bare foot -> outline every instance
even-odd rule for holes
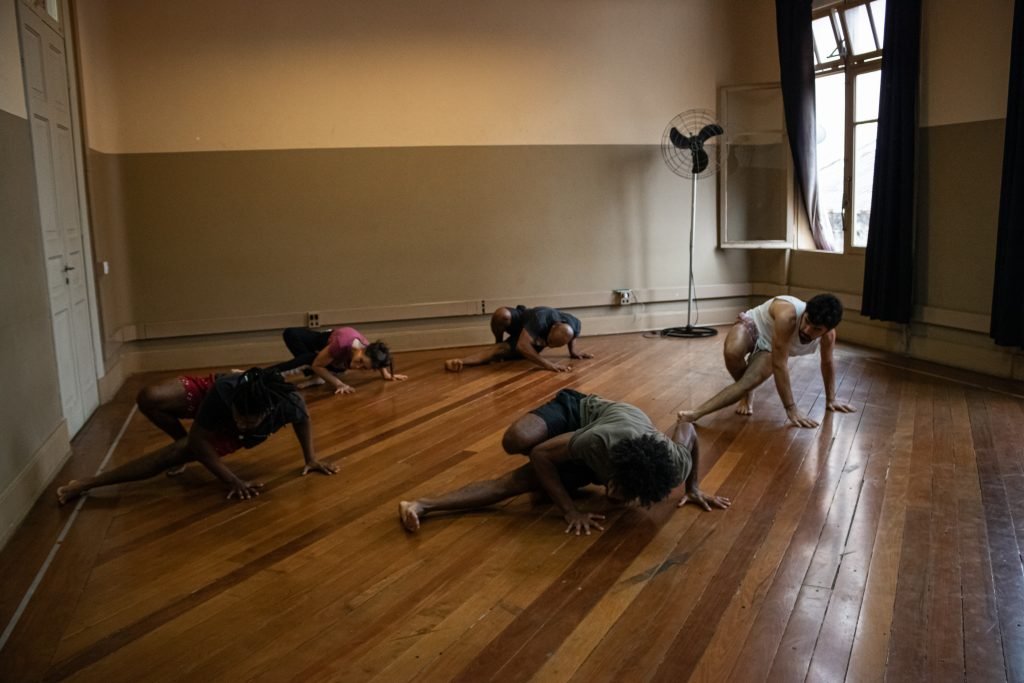
[[[71,480],[65,485],[57,489],[56,493],[59,505],[63,505],[78,498],[82,495],[81,484],[76,480]]]
[[[445,361],[445,369],[450,372],[460,372],[463,367],[463,361],[460,359],[453,359]]]
[[[753,414],[752,398],[748,395],[739,400],[735,410],[735,414],[748,416]]]
[[[296,386],[299,389],[304,389],[325,384],[325,380],[319,377],[315,377],[298,383]]]
[[[419,530],[420,526],[419,515],[423,513],[421,506],[417,502],[401,501],[399,504],[399,511],[401,523],[407,531],[414,533]]]
[[[170,468],[164,472],[167,477],[174,477],[184,473],[187,467],[187,464],[183,464],[178,466]]]
[[[700,417],[696,415],[695,411],[689,410],[685,410],[677,412],[677,417],[680,422],[694,423]]]

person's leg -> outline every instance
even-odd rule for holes
[[[309,329],[302,327],[295,327],[291,328],[287,328],[283,331],[282,336],[284,343],[293,356],[301,356],[310,353],[317,353],[325,346],[329,337],[329,333]]]
[[[187,439],[179,439],[172,444],[98,475],[80,480],[72,480],[57,489],[58,502],[62,505],[77,498],[88,491],[98,487],[133,481],[138,481],[151,478],[166,470],[182,465],[195,459],[187,445]]]
[[[163,382],[145,387],[139,391],[136,402],[139,410],[145,416],[157,427],[176,441],[187,436],[187,432],[180,420],[195,417],[190,411],[191,406],[186,388],[181,378],[174,378]]]
[[[694,422],[704,416],[734,403],[746,397],[748,402],[747,407],[750,413],[749,395],[754,389],[768,379],[772,373],[772,365],[771,352],[757,352],[752,355],[747,362],[746,368],[739,380],[723,389],[719,393],[696,408],[688,411],[681,411],[677,414],[681,420],[688,422]]]
[[[751,334],[751,328],[747,323],[737,322],[730,330],[723,346],[723,355],[727,370],[736,382],[740,381],[747,370],[748,360],[756,350],[756,340]],[[753,396],[756,389],[751,389],[739,400],[735,413],[743,415],[752,415]]]
[[[285,328],[282,334],[283,341],[294,358],[269,367],[272,369],[284,373],[311,364],[321,349],[325,347],[329,338],[329,333],[301,327]]]
[[[499,307],[492,315],[490,323],[491,330],[496,343],[501,343],[503,339],[504,334],[512,323],[513,315],[511,310],[506,307]]]
[[[445,361],[445,369],[451,372],[458,372],[464,367],[483,365],[493,361],[503,359],[507,357],[512,353],[508,343],[503,342],[486,347],[480,351],[470,355],[461,359],[452,359]]]
[[[519,417],[503,434],[502,446],[506,453],[528,455],[531,449],[535,446],[550,438],[548,425],[543,418],[532,412]]]
[[[540,490],[540,484],[533,472],[532,466],[527,464],[499,478],[486,481],[474,482],[451,492],[435,497],[425,497],[410,501],[400,501],[399,512],[401,522],[407,531],[414,532],[419,529],[421,518],[431,512],[473,509],[485,507],[527,492]]]

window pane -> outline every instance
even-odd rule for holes
[[[46,11],[54,20],[59,22],[60,19],[59,14],[59,5],[58,0],[46,0]]]
[[[812,26],[817,53],[822,61],[830,61],[838,57],[837,45],[830,18],[828,17],[822,17],[812,22]]]
[[[855,129],[854,190],[854,197],[853,208],[854,212],[852,246],[859,247],[866,247],[871,206],[873,177],[877,130],[877,123],[858,124]]]
[[[789,146],[783,142],[763,140],[749,143],[727,145],[726,210],[726,236],[729,241],[786,240],[788,219],[787,202]]]
[[[860,122],[878,119],[881,71],[877,70],[857,76],[855,83],[855,122]]]
[[[817,161],[820,217],[824,226],[832,229],[835,245],[842,245],[843,223],[842,216],[844,175],[845,123],[845,73],[839,73],[817,78],[815,82],[816,89]]]
[[[875,43],[866,5],[860,5],[845,11],[846,26],[849,33],[848,37],[853,55],[859,55],[874,51],[879,48]]]
[[[874,0],[870,5],[871,14],[873,19],[876,30],[879,43],[884,43],[884,30],[885,18],[886,0]]]

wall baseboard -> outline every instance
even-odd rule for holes
[[[613,306],[611,292],[566,293],[542,299],[534,297],[458,301],[391,307],[319,311],[325,327],[342,322],[353,322],[371,339],[384,338],[396,352],[483,345],[491,342],[487,321],[490,312],[501,305],[550,305],[574,311],[584,324],[584,335],[637,333],[686,324],[686,290],[679,288],[634,289],[639,305]],[[267,364],[288,358],[280,337],[280,329],[288,324],[303,325],[300,314],[213,321],[188,321],[178,324],[132,326],[132,330],[146,329],[166,336],[125,342],[100,385],[102,400],[108,401],[131,373],[213,367],[223,368]],[[1021,353],[995,346],[982,332],[987,329],[987,316],[920,306],[910,327],[877,321],[860,316],[861,296],[851,292],[835,292],[849,312],[840,328],[840,340],[996,376],[1019,379],[1024,370]],[[731,325],[737,314],[762,300],[783,293],[807,299],[818,291],[766,282],[697,286],[698,323],[705,325]],[[262,326],[271,323],[281,323],[269,331]]]
[[[287,360],[288,354],[280,338],[280,331],[254,332],[139,341],[127,344],[121,349],[120,362],[115,366],[125,377],[133,373],[209,367],[238,367]],[[398,322],[359,324],[359,330],[372,339],[383,338],[396,351],[406,351],[464,347],[493,343],[488,324],[489,315],[479,314],[471,317],[444,318]],[[686,301],[622,306],[594,307],[577,311],[583,326],[583,344],[587,335],[635,333],[682,325],[686,323]],[[730,325],[739,313],[747,308],[747,298],[741,297],[701,303],[694,321],[704,325]]]
[[[2,549],[43,492],[71,454],[71,447],[66,422],[63,419],[57,427],[34,454],[29,462],[0,495],[0,549]]]

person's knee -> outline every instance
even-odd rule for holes
[[[529,445],[527,436],[518,426],[514,424],[507,429],[502,438],[502,446],[505,452],[509,454],[526,454],[529,449]]]
[[[136,404],[140,411],[145,414],[149,414],[158,408],[159,402],[159,394],[152,386],[146,386],[139,391],[136,398]]]

